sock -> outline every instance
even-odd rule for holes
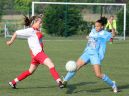
[[[14,84],[15,84],[20,81],[24,79],[30,75],[32,74],[28,71],[30,70],[28,70],[26,71],[21,74],[11,82]]]
[[[102,80],[107,84],[112,87],[113,86],[113,82],[112,81],[107,75],[103,75]]]
[[[70,72],[68,72],[65,77],[64,80],[64,81],[68,81],[68,80],[72,79],[76,72],[74,71]]]
[[[113,38],[110,38],[110,42],[113,42]]]
[[[55,81],[56,79],[57,84],[60,80],[61,81],[60,77],[58,73],[54,67],[52,68],[50,68],[50,72],[52,76],[54,79]]]

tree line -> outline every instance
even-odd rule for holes
[[[43,10],[42,6],[35,8],[35,11],[37,11],[37,13],[43,13],[44,15],[43,21],[44,21],[43,27],[44,31],[48,33],[49,34],[59,36],[70,36],[76,34],[83,34],[83,33],[87,34],[89,31],[93,22],[88,22],[88,20],[83,20],[82,15],[80,10],[84,8],[81,6],[76,7],[74,6],[70,7],[66,5],[62,6],[49,6],[49,5],[45,7],[43,11],[42,8]],[[2,0],[0,4],[0,21],[2,16],[2,15],[11,14],[29,14],[30,17],[31,15],[31,5],[32,1],[39,1],[62,2],[82,2],[82,0]],[[129,16],[129,4],[128,0],[83,0],[83,2],[91,3],[93,2],[100,3],[120,3],[124,2],[127,3],[127,23],[126,27],[129,28],[129,20],[128,22]],[[112,10],[109,10],[108,7],[104,6],[106,7],[101,6],[103,7],[92,6],[94,7],[87,6],[86,8],[87,10],[91,10],[95,13],[102,13],[99,11],[108,12],[105,10],[108,10],[109,12],[113,11],[114,10],[119,10],[115,7],[112,7]],[[117,14],[117,24],[118,32],[122,32],[123,26],[123,10],[120,10]],[[127,28],[127,35],[129,35],[129,31]],[[123,33],[118,33],[121,34]],[[9,3],[10,2],[12,3]]]

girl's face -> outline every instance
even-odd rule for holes
[[[101,29],[103,29],[103,27],[101,23],[97,22],[95,24],[95,28],[98,33]]]
[[[110,17],[109,20],[113,21],[114,19],[114,17]]]
[[[109,20],[110,24],[111,22],[111,25],[114,19],[114,17],[110,17]]]
[[[37,21],[41,24],[42,23],[42,19],[40,18],[39,17]]]
[[[37,20],[35,20],[34,24],[31,26],[37,29],[39,29],[41,27],[42,23],[42,19],[41,18],[37,18]]]

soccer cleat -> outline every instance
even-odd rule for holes
[[[113,85],[112,88],[114,93],[118,93],[120,91],[118,89],[115,81],[113,81]]]
[[[14,89],[16,89],[16,84],[14,84],[11,82],[9,82],[9,85]]]
[[[60,80],[58,84],[58,85],[60,88],[64,88],[64,86]]]
[[[67,86],[67,81],[63,81],[63,85],[65,89]]]

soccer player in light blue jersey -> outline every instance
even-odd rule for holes
[[[101,68],[101,63],[104,58],[106,47],[106,42],[110,40],[111,36],[111,33],[110,33],[105,30],[104,29],[105,24],[107,23],[107,19],[104,17],[100,18],[102,19],[96,21],[95,24],[95,28],[91,30],[91,31],[88,37],[88,42],[86,47],[83,53],[77,61],[76,63],[77,65],[77,69],[76,71],[68,72],[64,78],[63,83],[65,88],[66,86],[68,81],[73,78],[78,70],[83,66],[88,64],[88,62],[89,64],[90,62],[93,67],[93,69],[95,73],[96,77],[100,78],[102,80],[107,84],[112,87],[113,91],[113,92],[117,93],[118,91],[117,86],[114,80],[113,82],[106,74],[102,73]]]

